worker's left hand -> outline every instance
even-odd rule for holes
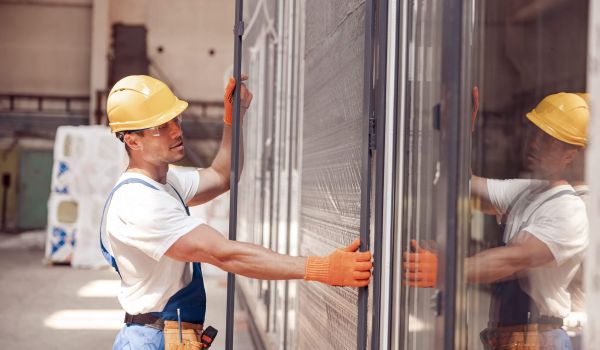
[[[225,111],[224,118],[224,123],[227,125],[232,125],[233,115],[233,96],[236,85],[235,77],[230,77],[228,84],[225,90],[224,97],[224,107]],[[240,84],[241,88],[240,103],[240,118],[243,118],[246,112],[249,107],[253,97],[252,93],[249,91],[244,83]],[[248,79],[248,76],[242,75],[240,80],[244,81]]]
[[[422,248],[417,242],[416,240],[411,240],[411,245],[414,251],[415,252],[404,252],[402,265],[403,273],[403,284],[413,287],[432,288],[436,286],[437,276],[438,260],[435,251]]]
[[[372,262],[371,263],[372,256],[370,252],[357,252],[360,246],[360,242],[357,238],[352,244],[342,249],[338,249],[328,256],[324,257],[311,256],[307,258],[304,280],[308,280],[317,281],[334,286],[342,286],[363,287],[368,285],[371,276]]]

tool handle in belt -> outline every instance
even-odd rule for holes
[[[218,332],[219,331],[211,326],[208,326],[204,331],[202,334],[201,338],[201,342],[203,345],[203,349],[208,349],[212,344],[212,343],[216,337]]]

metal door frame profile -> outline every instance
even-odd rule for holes
[[[236,240],[237,232],[237,212],[239,161],[240,119],[241,63],[242,55],[242,39],[244,31],[243,12],[243,0],[236,0],[235,8],[234,41],[234,70],[233,74],[236,81],[236,87],[234,91],[233,100],[232,141],[231,170],[230,168],[230,193],[229,236],[229,240]],[[235,305],[235,275],[232,273],[228,273],[227,280],[227,300],[225,349],[229,350],[233,350],[234,313]]]
[[[373,299],[371,321],[371,349],[378,350],[380,345],[380,324],[382,265],[382,238],[384,202],[385,149],[385,132],[387,73],[388,0],[367,0],[365,6],[364,82],[363,99],[363,109],[365,117],[363,123],[363,141],[364,149],[362,157],[362,166],[360,231],[361,251],[369,250],[370,242],[371,214],[373,214],[374,232],[373,256],[375,263],[373,271]],[[359,288],[358,301],[357,350],[366,349],[368,337],[368,310],[369,292],[368,287]],[[371,190],[374,190],[374,213],[371,213]],[[376,173],[371,173],[374,164]]]
[[[380,344],[380,325],[382,273],[383,263],[382,244],[383,240],[385,184],[386,142],[386,116],[387,62],[388,28],[387,24],[388,16],[388,0],[379,0],[376,9],[377,21],[376,50],[375,54],[378,60],[373,69],[376,73],[374,90],[376,98],[375,113],[376,128],[375,155],[375,188],[374,203],[375,207],[374,216],[374,238],[373,255],[376,262],[373,272],[373,294],[371,340],[371,349],[379,350]]]
[[[398,193],[401,198],[403,191],[403,183],[398,180],[398,175],[403,172],[404,156],[403,158],[404,124],[397,118],[398,112],[403,108],[406,91],[402,83],[406,78],[405,41],[406,11],[404,2],[397,0],[392,0],[388,2],[387,39],[387,66],[386,70],[387,80],[385,114],[385,152],[382,201],[383,205],[382,216],[383,224],[381,228],[383,253],[380,265],[386,269],[382,272],[381,289],[380,321],[382,330],[379,339],[379,347],[383,349],[397,349],[396,336],[397,332],[396,321],[400,308],[395,308],[395,298],[394,293],[400,270],[397,263],[397,246],[400,242],[400,233],[396,228],[397,222],[402,222],[402,215],[395,197]],[[390,311],[381,313],[381,309]]]
[[[364,85],[363,92],[363,112],[365,116],[363,123],[363,145],[365,145],[362,156],[361,187],[360,235],[360,251],[365,251],[369,250],[370,240],[370,212],[371,190],[371,168],[372,152],[371,145],[375,123],[372,106],[373,96],[372,92],[373,78],[373,39],[375,22],[373,19],[375,11],[375,0],[366,0],[365,5],[365,34],[363,80]],[[366,349],[367,344],[368,322],[368,300],[369,294],[368,287],[359,288],[358,295],[357,346],[358,350]]]
[[[464,201],[463,195],[468,195],[468,169],[462,169],[469,166],[466,160],[469,156],[470,136],[467,118],[462,117],[465,113],[462,95],[467,82],[464,66],[463,35],[463,2],[459,0],[444,0],[442,7],[442,82],[440,120],[440,158],[441,180],[436,202],[440,205],[438,211],[437,240],[440,244],[438,279],[441,290],[436,301],[436,306],[439,315],[436,324],[443,333],[442,344],[436,344],[436,348],[448,350],[460,347],[462,335],[458,334],[457,323],[458,288],[463,274],[458,234],[468,228],[465,224],[468,219],[468,201]]]

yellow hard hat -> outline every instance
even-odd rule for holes
[[[569,144],[585,147],[587,143],[587,131],[589,116],[589,109],[585,100],[576,94],[563,92],[547,96],[530,112],[526,115],[529,120],[545,132],[555,138]]]
[[[165,123],[179,115],[187,108],[188,104],[186,101],[179,100],[165,84],[161,81],[152,77],[143,75],[135,75],[125,77],[118,81],[111,90],[107,99],[107,111],[110,129],[114,132],[145,129]]]

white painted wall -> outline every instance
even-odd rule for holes
[[[90,97],[89,124],[103,123],[96,120],[95,112],[98,105],[104,103],[98,92],[108,90],[107,84],[108,66],[107,54],[109,47],[110,30],[109,15],[109,0],[93,0],[93,5],[91,39],[90,76],[89,95]]]

